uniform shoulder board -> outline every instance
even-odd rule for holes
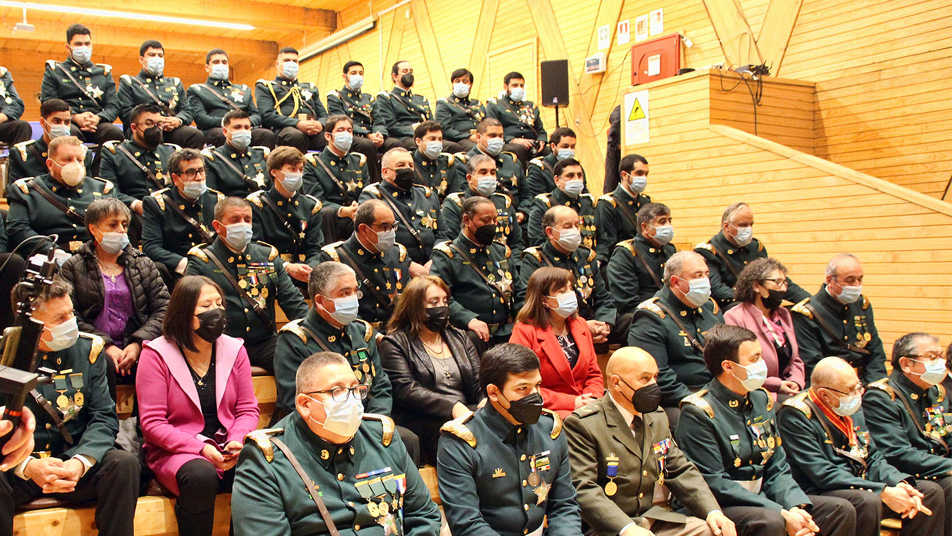
[[[767,410],[770,411],[774,408],[774,399],[766,388],[761,387],[756,390],[763,392],[766,397],[767,403]]]
[[[885,392],[889,395],[891,400],[895,401],[895,393],[893,388],[889,384],[889,378],[883,378],[869,384],[867,388],[870,389],[877,389],[881,390]]]
[[[208,191],[213,193],[217,196],[217,200],[219,201],[223,200],[226,196],[221,192],[217,190],[211,188],[207,188]]]
[[[625,249],[629,251],[633,257],[637,257],[637,251],[634,245],[633,240],[635,239],[628,239],[617,243],[615,247],[617,248],[621,248]]]
[[[257,241],[257,244],[264,247],[269,248],[268,261],[272,261],[279,256],[279,252],[276,247],[268,243],[261,241]]]
[[[104,142],[103,147],[109,150],[111,154],[116,154],[117,150],[117,145],[122,142],[114,140],[113,140],[112,141]]]
[[[175,85],[179,85],[181,82],[182,81],[178,78],[176,77],[169,77],[172,81],[174,86]]]
[[[401,263],[405,261],[407,257],[407,251],[406,247],[402,244],[397,243],[399,254],[398,259]]]
[[[864,310],[868,309],[868,308],[870,304],[868,299],[864,296],[862,296],[863,301],[862,304],[862,309]]]
[[[763,242],[758,240],[758,251],[763,251],[765,248],[763,244]]]
[[[271,149],[265,146],[255,146],[251,148],[261,150],[262,154],[265,159],[270,155]]]
[[[449,194],[447,197],[448,200],[451,200],[460,207],[461,207],[463,202],[462,193],[460,192],[456,192]]]
[[[453,166],[455,161],[455,158],[454,154],[450,153],[441,153],[441,155],[446,157],[447,159],[447,167]]]
[[[594,261],[596,259],[597,255],[596,251],[594,249],[590,249],[592,250],[589,250],[589,254],[587,260],[590,263]]]
[[[260,194],[265,193],[261,190],[253,192],[246,197],[247,202],[248,201],[258,208],[263,210],[263,202],[260,198]]]
[[[438,104],[440,102],[448,102],[447,98],[443,97],[439,97],[437,100]]]
[[[475,436],[472,432],[465,424],[473,418],[474,414],[472,412],[464,416],[447,422],[441,427],[441,432],[449,433],[466,442],[470,447],[475,448],[477,444]]]
[[[441,252],[451,259],[453,258],[453,250],[451,249],[449,241],[444,241],[435,245],[433,249]]]
[[[359,156],[359,167],[362,167],[366,164],[367,160],[367,156],[361,153],[357,153]]]
[[[0,66],[0,76],[5,76],[8,72],[7,68]]]
[[[549,193],[544,193],[540,194],[537,194],[535,198],[545,203],[546,207],[551,208],[552,204],[551,200],[550,195]]]
[[[22,142],[18,143],[14,146],[19,150],[21,156],[21,160],[25,161],[29,158],[28,147],[30,144],[35,143],[35,140],[29,140]]]
[[[809,296],[796,304],[795,304],[791,310],[792,312],[801,314],[807,317],[812,320],[814,319],[814,314],[805,306],[810,300]]]
[[[712,304],[712,310],[714,314],[719,314],[720,312],[719,306],[715,300],[710,297],[708,298]]]
[[[611,204],[613,208],[617,208],[617,202],[615,198],[610,194],[605,194],[598,199],[598,202],[607,202]]]
[[[91,349],[88,358],[90,363],[94,364],[102,353],[105,347],[104,339],[100,336],[93,334],[84,332],[80,332],[79,335],[91,340]]]
[[[492,97],[485,102],[488,104],[498,104],[498,102],[497,97]]]
[[[15,181],[14,185],[21,190],[24,195],[29,195],[29,185],[32,178],[23,178]]]
[[[170,190],[167,188],[163,188],[165,189],[158,190],[151,193],[150,196],[155,200],[161,211],[165,211],[165,203],[164,194]]]
[[[200,246],[193,246],[186,254],[190,256],[194,256],[198,258],[204,262],[209,262],[209,258]]]
[[[102,74],[108,74],[112,71],[112,66],[109,64],[96,64],[104,68],[104,73]]]
[[[50,70],[55,70],[58,62],[55,60],[50,59],[52,60],[46,60],[45,64],[47,68],[52,69]]]
[[[579,418],[584,418],[599,414],[597,404],[587,404],[584,406],[574,411],[573,414]]]
[[[322,210],[323,206],[321,200],[316,197],[310,194],[305,194],[306,197],[310,199],[315,203],[311,211],[311,215],[318,214]]]
[[[336,249],[337,247],[342,245],[345,241],[338,241],[333,243],[325,245],[321,249],[321,251],[326,253],[333,259],[337,262],[340,262],[340,257]]]
[[[127,74],[124,74],[120,76],[120,81],[122,81],[131,85],[132,83],[131,76]]]
[[[593,206],[597,204],[597,199],[590,193],[583,193],[579,196],[582,198],[586,198],[590,200],[593,204]]]
[[[679,408],[681,408],[686,404],[690,404],[696,406],[702,410],[712,419],[714,418],[715,414],[712,406],[707,401],[703,400],[703,396],[708,392],[705,388],[683,398],[679,404]]]
[[[532,158],[529,163],[533,165],[535,165],[544,170],[545,168],[542,158]]]
[[[637,307],[637,309],[642,310],[646,310],[651,312],[657,315],[664,320],[665,314],[661,308],[655,303],[659,299],[658,297],[654,297],[640,303]]]
[[[260,429],[252,432],[246,435],[244,439],[245,444],[252,442],[262,451],[267,462],[272,463],[274,456],[274,449],[273,444],[270,438],[272,436],[280,435],[284,433],[284,429]]]
[[[358,319],[354,320],[363,324],[365,329],[364,338],[364,342],[369,342],[374,336],[373,331],[373,327],[367,322],[363,320],[358,318]]]
[[[537,262],[542,263],[542,259],[541,252],[539,247],[530,247],[523,250],[523,257],[528,254],[535,258]]]
[[[695,249],[703,249],[709,251],[713,253],[714,249],[712,245],[708,242],[703,242],[705,243],[696,244]]]
[[[370,184],[365,187],[363,191],[367,192],[381,200],[382,196],[379,190],[377,184]]]
[[[105,183],[103,189],[103,193],[107,194],[111,192],[114,188],[114,184],[111,181],[103,179],[97,177],[98,180],[100,180]]]
[[[469,158],[467,154],[463,152],[458,152],[460,153],[455,153],[455,158],[459,159],[459,160],[462,164],[466,164],[467,163]]]
[[[505,248],[505,256],[506,258],[510,258],[511,256],[511,248],[506,244],[502,244]]]
[[[550,432],[550,438],[554,440],[558,438],[562,430],[563,426],[563,422],[560,416],[555,412],[546,408],[541,411],[553,418],[553,424],[552,428]]]
[[[383,96],[389,98],[390,98],[390,93],[386,91],[380,91],[378,94],[378,96]]]
[[[431,196],[432,192],[431,188],[427,186],[422,186],[423,189],[425,193],[425,195],[428,199]]]
[[[512,201],[511,197],[507,194],[499,192],[494,192],[493,195],[502,197],[504,200],[505,204],[505,208],[507,209],[511,208],[512,202]]]
[[[941,403],[945,400],[946,391],[943,385],[941,384],[937,384],[938,389],[937,402],[937,403]]]
[[[389,446],[393,437],[395,429],[395,424],[392,418],[388,416],[379,414],[369,413],[363,413],[363,419],[366,420],[376,421],[380,422],[383,428],[382,443],[385,447]]]
[[[326,98],[328,98],[332,96],[339,98],[340,98],[339,92],[336,90],[331,90],[326,94]]]
[[[315,166],[317,165],[317,161],[316,158],[319,153],[307,153],[309,154],[305,154],[305,160],[312,165]]]
[[[500,153],[501,155],[504,154],[508,155],[513,159],[511,160],[516,161],[518,157],[515,154],[515,153],[508,151],[504,151]]]
[[[808,419],[812,417],[812,411],[805,401],[809,391],[804,391],[790,398],[783,402],[782,406],[789,406],[795,408],[803,413]]]
[[[201,154],[206,158],[211,161],[214,161],[215,157],[215,152],[213,147],[206,147],[201,150]]]
[[[272,81],[264,79],[259,79],[256,81],[256,85],[258,84],[262,84],[267,86],[269,87],[273,86]]]
[[[303,343],[307,344],[307,338],[306,333],[300,326],[300,318],[289,322],[280,328],[279,332],[288,332],[298,336],[302,341]]]

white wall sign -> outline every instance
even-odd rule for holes
[[[644,90],[638,92],[630,93],[625,96],[624,106],[625,134],[625,145],[645,144],[649,142],[649,90]]]
[[[663,9],[664,8],[650,11],[650,35],[653,36],[664,33],[664,22]]]
[[[635,29],[635,41],[638,42],[643,41],[647,39],[649,35],[649,17],[646,13],[646,15],[642,15],[636,18]]]
[[[603,50],[609,48],[611,44],[610,25],[599,26],[597,33],[598,45],[598,50]]]
[[[617,26],[617,44],[622,45],[626,44],[630,42],[630,19],[625,19],[627,20],[620,21]]]

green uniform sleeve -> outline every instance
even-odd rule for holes
[[[536,198],[531,201],[531,207],[528,213],[527,244],[531,247],[535,247],[542,246],[546,240],[546,237],[542,225],[542,221],[544,214],[549,207],[541,200]]]
[[[273,260],[275,267],[275,288],[277,292],[277,301],[280,305],[283,311],[289,319],[299,319],[305,317],[308,311],[308,307],[300,292],[294,285],[290,277],[285,270],[283,261],[278,257]]]
[[[693,393],[684,383],[679,381],[675,372],[668,364],[668,346],[667,330],[659,317],[654,313],[643,310],[636,310],[628,335],[628,345],[642,348],[655,358],[659,369],[659,374],[657,382],[662,392],[662,405],[668,407],[677,406],[680,400]],[[680,343],[679,339],[676,343]]]
[[[510,233],[507,239],[507,244],[510,248],[511,252],[511,264],[515,264],[518,268],[524,250],[526,246],[526,242],[522,227],[519,222],[515,211],[511,212],[510,229]],[[516,312],[520,309],[514,309]]]
[[[866,361],[866,370],[862,380],[864,384],[868,384],[883,378],[887,377],[886,366],[886,357],[883,346],[882,340],[878,334],[878,330],[875,324],[873,309],[871,304],[866,311],[866,320],[871,338],[870,342],[866,347],[870,354]]]
[[[866,423],[874,442],[889,464],[906,473],[926,475],[952,475],[952,460],[915,447],[911,443],[908,434],[920,434],[901,402],[892,400],[887,392],[871,388],[864,394],[862,407]]]
[[[406,474],[407,489],[403,497],[403,535],[408,536],[432,536],[439,535],[442,519],[439,509],[431,499],[431,495],[417,468],[412,462],[404,444],[398,434],[394,434],[393,440],[388,449],[394,451],[394,458],[399,461],[404,461],[401,470]]]
[[[438,99],[436,105],[436,114],[435,112],[436,121],[443,125],[443,132],[444,138],[454,141],[464,139],[469,137],[469,132],[464,133],[454,128],[456,122],[452,114],[451,105],[443,101],[443,99]]]
[[[591,276],[595,282],[594,290],[592,294],[593,301],[596,306],[595,315],[595,320],[601,321],[614,325],[616,318],[616,309],[615,304],[611,295],[607,290],[604,278],[601,276],[597,262],[594,260],[591,264],[592,274]]]
[[[118,87],[118,105],[119,117],[124,126],[130,125],[131,120],[131,112],[135,104],[133,87],[131,81],[125,81],[129,79],[121,76]]]
[[[103,92],[101,103],[102,109],[97,115],[101,118],[100,122],[111,123],[115,121],[119,116],[120,112],[120,104],[115,83],[111,73],[108,73],[103,75],[104,82],[101,88]]]
[[[805,370],[805,377],[809,383],[813,368],[824,356],[822,341],[822,335],[819,327],[815,321],[804,315],[793,311],[792,316],[793,323],[799,354],[804,364]]]
[[[310,214],[308,218],[307,228],[305,232],[305,237],[302,245],[306,263],[312,266],[316,266],[320,256],[321,250],[325,241],[323,230],[323,218],[319,210],[317,213]]]
[[[443,223],[439,228],[437,236],[437,240],[453,240],[459,235],[461,228],[460,208],[454,200],[448,197],[444,200],[441,212]]]
[[[193,113],[183,85],[180,80],[177,80],[175,90],[178,97],[178,108],[175,117],[182,121],[182,126],[190,126],[193,120]]]
[[[434,250],[432,256],[431,274],[441,278],[452,289],[456,279],[456,272],[452,260],[445,254],[438,250]],[[464,330],[468,329],[468,323],[479,316],[462,306],[459,302],[451,298],[449,305],[450,309],[450,319],[453,325]]]
[[[617,208],[613,206],[610,201],[600,201],[595,208],[596,244],[596,251],[598,255],[598,260],[602,262],[608,262],[612,254],[612,250],[618,242],[618,237],[617,232],[621,222],[618,221],[617,214]]]
[[[283,116],[275,108],[275,100],[266,82],[260,80],[255,87],[255,99],[262,118],[262,123],[264,127],[274,130],[278,130],[288,127],[296,127],[298,121],[296,118]]]
[[[393,124],[395,118],[390,97],[380,94],[374,101],[372,107],[372,132],[379,133],[389,137],[389,131],[388,126]]]
[[[83,409],[88,412],[86,420],[86,425],[81,437],[75,445],[65,451],[65,455],[69,457],[79,454],[93,459],[97,461],[102,461],[106,453],[114,447],[119,429],[119,423],[115,408],[115,403],[110,395],[106,376],[106,360],[108,356],[101,352],[95,363],[90,364],[84,379],[88,387],[85,391],[86,395],[86,404]],[[81,355],[79,359],[88,359],[88,355]]]
[[[528,281],[531,276],[540,266],[540,264],[536,257],[530,253],[523,255],[517,281],[514,285],[513,294],[514,303],[513,310],[520,311],[524,305],[526,296]]]
[[[389,416],[392,412],[393,401],[392,394],[392,386],[389,378],[383,366],[374,337],[371,337],[371,340],[367,342],[368,350],[371,354],[371,360],[376,372],[371,386],[366,404],[366,411]]]
[[[627,248],[616,246],[605,268],[606,270],[609,289],[614,300],[617,311],[625,312],[634,311],[639,304],[640,283],[637,275],[635,263],[638,262]]]
[[[273,465],[267,462],[261,450],[253,443],[245,446],[241,452],[235,474],[232,496],[232,526],[236,536],[291,536],[292,532],[278,480],[273,470]]]
[[[204,102],[198,94],[206,89],[200,88],[198,84],[193,84],[186,90],[187,99],[193,115],[193,119],[197,127],[202,130],[207,130],[221,126],[221,120],[209,114]]]
[[[558,458],[558,472],[551,486],[547,500],[547,511],[546,515],[549,525],[546,536],[577,536],[582,533],[581,528],[581,521],[576,492],[571,480],[571,467],[568,450],[564,437],[556,439],[557,452],[553,452]]]
[[[4,101],[0,112],[6,115],[9,121],[13,121],[18,120],[24,112],[25,108],[24,102],[18,93],[14,85],[14,81],[10,72],[8,70],[3,77],[3,83],[6,88],[6,92],[11,102]]]
[[[156,200],[150,196],[143,198],[143,219],[142,236],[143,252],[156,263],[164,264],[173,273],[183,257],[168,250],[164,247],[164,234],[162,213]]]
[[[477,459],[476,451],[461,441],[444,434],[440,439],[437,460],[438,487],[442,505],[452,534],[456,536],[500,536],[484,519],[479,507],[480,501],[477,491],[479,484],[475,479]]]
[[[694,249],[697,253],[702,254],[710,271],[711,296],[719,305],[723,306],[733,301],[734,297],[734,289],[725,283],[724,279],[723,272],[729,270],[719,258],[713,253],[705,249]]]
[[[276,407],[283,415],[294,411],[296,391],[295,378],[298,367],[311,353],[304,342],[294,333],[283,331],[278,333],[275,347],[273,367],[277,394]]]

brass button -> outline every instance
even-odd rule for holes
[[[527,480],[523,480],[522,483],[522,485],[523,487],[527,486]],[[47,424],[47,427],[49,427],[49,424]]]
[[[643,476],[647,476],[648,475],[648,471],[646,470],[643,471]]]
[[[526,503],[524,506],[525,511],[528,511],[529,507],[528,503],[527,505]]]
[[[644,493],[642,492],[643,493],[639,493],[639,499],[643,498],[644,497]]]
[[[337,476],[338,481],[343,481],[344,477],[345,476],[341,473],[340,472]]]
[[[527,457],[524,453],[520,458],[521,461],[525,461],[527,458]]]

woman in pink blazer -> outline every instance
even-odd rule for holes
[[[756,334],[762,348],[764,360],[768,368],[768,375],[764,387],[781,401],[796,394],[805,386],[805,366],[800,357],[790,312],[781,306],[787,286],[787,269],[774,258],[763,258],[751,262],[740,274],[735,285],[735,299],[738,303],[724,314],[725,323],[749,329]]]
[[[175,508],[180,535],[211,535],[214,524],[215,493],[230,490],[238,454],[242,447],[244,436],[258,427],[259,411],[253,388],[249,361],[242,340],[222,335],[225,322],[223,292],[210,278],[189,275],[178,282],[172,294],[163,327],[163,336],[146,343],[140,357],[136,386],[146,461],[158,481],[179,498]]]
[[[586,320],[577,316],[577,297],[574,287],[574,277],[567,269],[544,267],[535,271],[528,281],[525,303],[517,317],[510,342],[528,347],[536,353],[540,360],[542,381],[541,389],[545,408],[555,411],[563,418],[567,417],[571,412],[603,396],[604,392],[602,373],[599,368],[590,330]]]

